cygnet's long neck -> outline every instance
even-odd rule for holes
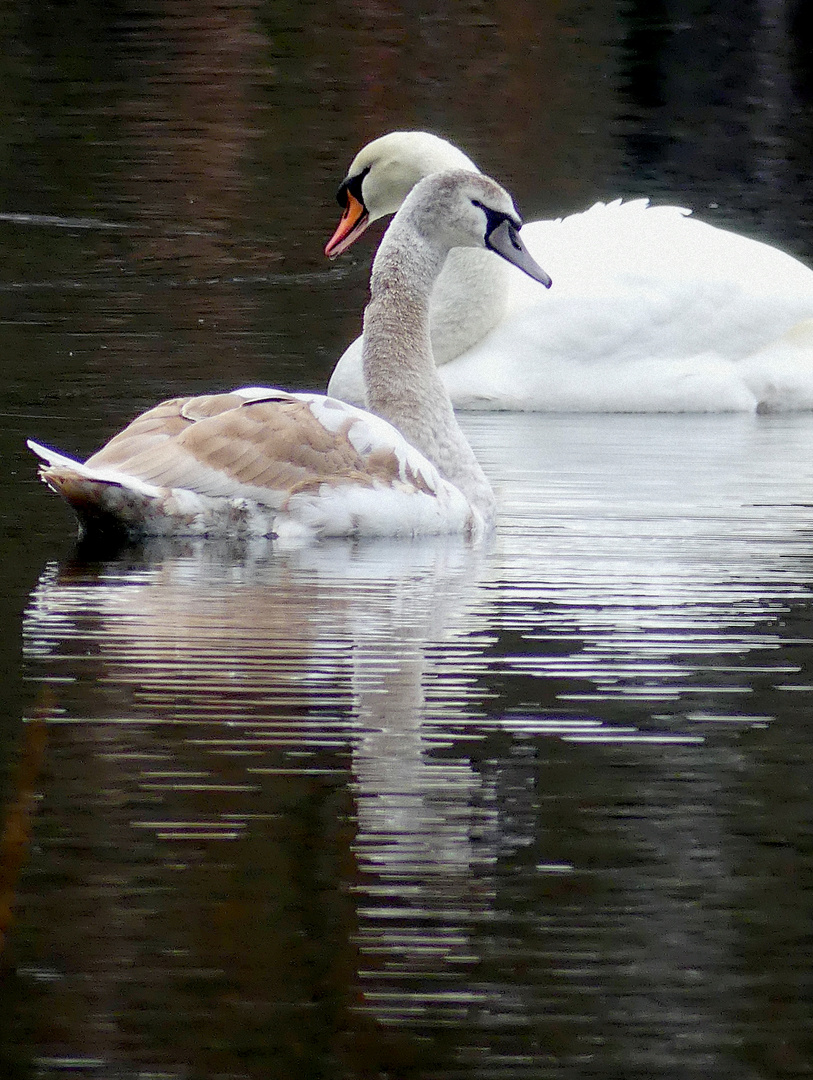
[[[446,253],[417,232],[406,218],[393,221],[378,250],[371,277],[371,298],[365,313],[362,359],[368,407],[397,427],[409,442],[431,460],[447,480],[456,485],[489,522],[494,517],[495,506],[493,491],[456,420],[448,393],[437,373],[430,344],[429,300],[432,288],[442,268]]]

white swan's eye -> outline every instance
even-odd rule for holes
[[[363,171],[351,177],[348,177],[340,186],[337,193],[337,201],[342,209],[346,207],[348,200],[348,193],[354,197],[363,207],[364,201],[362,193],[362,188],[363,182],[369,172],[371,167],[367,166]]]

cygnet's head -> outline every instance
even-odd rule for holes
[[[450,143],[429,132],[392,132],[370,142],[356,155],[338,192],[337,199],[344,212],[340,223],[324,250],[331,259],[345,251],[373,221],[398,211],[408,194],[420,180],[434,173],[450,169],[460,169],[475,173],[480,172],[470,159]]]
[[[530,255],[519,237],[522,221],[509,194],[493,180],[481,174],[458,168],[426,176],[414,187],[405,200],[388,235],[392,234],[393,242],[405,227],[411,229],[439,251],[446,252],[456,247],[484,248],[493,251],[548,288],[552,281]]]

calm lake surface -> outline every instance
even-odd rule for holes
[[[813,607],[813,415],[465,415],[463,425],[499,496],[497,535],[478,549],[452,538],[419,543],[327,543],[304,551],[180,542],[100,557],[75,549],[71,516],[37,481],[25,436],[86,455],[135,413],[164,396],[256,383],[319,389],[360,322],[374,237],[332,265],[320,253],[336,222],[335,189],[358,146],[389,129],[427,127],[451,138],[514,191],[528,218],[565,213],[622,194],[690,206],[707,219],[780,245],[811,262],[811,20],[805,5],[766,0],[730,5],[604,3],[290,4],[11,5],[1,10],[0,302],[2,549],[0,776],[8,832],[0,868],[0,1077],[15,1080],[241,1080],[302,1078],[756,1080],[813,1075]]]

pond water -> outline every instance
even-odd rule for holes
[[[336,220],[333,193],[354,151],[371,136],[396,127],[428,127],[451,137],[514,190],[529,218],[584,207],[595,199],[645,193],[811,256],[809,185],[809,18],[803,5],[761,0],[715,14],[692,2],[446,5],[232,3],[64,6],[4,13],[0,318],[3,407],[0,543],[4,560],[0,742],[6,833],[0,871],[0,1076],[46,1080],[239,1080],[259,1078],[769,1078],[813,1073],[811,993],[813,678],[813,419],[809,414],[680,416],[466,414],[463,425],[498,494],[500,526],[490,542],[330,543],[303,550],[184,542],[99,557],[74,548],[70,515],[36,480],[25,436],[86,454],[139,409],[174,393],[256,384],[319,388],[360,322],[372,243],[327,266],[320,251]]]

